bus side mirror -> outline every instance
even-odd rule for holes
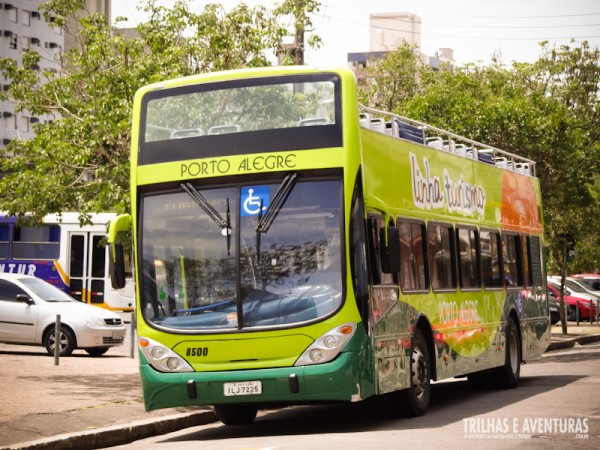
[[[126,281],[125,265],[124,258],[123,245],[119,241],[108,245],[109,253],[109,271],[111,279],[111,284],[113,289],[121,289],[125,287]]]
[[[125,261],[123,247],[122,243],[117,241],[117,236],[119,233],[129,231],[131,224],[131,215],[120,215],[109,222],[108,235],[107,237],[109,253],[109,270],[113,289],[121,289],[125,287],[126,282]]]
[[[387,229],[387,240],[386,237],[386,229],[382,228],[380,230],[380,251],[381,269],[383,273],[398,273],[400,270],[400,241],[398,228],[390,226]]]

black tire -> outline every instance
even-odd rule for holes
[[[399,392],[403,410],[406,416],[420,416],[424,414],[428,408],[431,391],[431,361],[427,344],[422,332],[418,328],[414,330],[411,346],[411,387]]]
[[[72,331],[68,328],[64,326],[61,326],[59,338],[60,351],[59,356],[67,356],[71,355],[76,345],[76,340]],[[44,336],[43,343],[49,355],[54,357],[54,351],[56,338],[55,333],[55,327],[53,326],[47,330]]]
[[[256,417],[258,409],[257,406],[249,404],[226,404],[224,405],[214,405],[214,410],[218,419],[226,425],[247,425],[252,423]]]
[[[494,371],[496,386],[502,388],[516,388],[520,379],[520,367],[522,359],[522,352],[520,334],[515,320],[511,317],[509,317],[506,327],[505,358],[505,365],[498,368]]]
[[[108,351],[109,347],[93,347],[91,348],[86,348],[85,350],[90,356],[94,357],[98,357],[103,355]]]

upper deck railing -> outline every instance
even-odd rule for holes
[[[416,120],[391,113],[359,105],[361,126],[399,139],[403,139],[463,157],[495,166],[499,168],[535,177],[536,173],[534,161],[514,154],[461,136]]]

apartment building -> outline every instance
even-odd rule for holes
[[[7,57],[14,60],[21,66],[23,53],[30,50],[36,50],[41,56],[39,64],[32,68],[37,70],[51,71],[60,74],[62,67],[62,54],[76,45],[74,34],[71,34],[65,30],[76,31],[76,25],[75,17],[65,29],[55,26],[55,17],[45,15],[40,6],[45,0],[12,0],[0,1],[0,57]],[[14,139],[28,139],[34,136],[34,124],[53,120],[50,116],[37,117],[26,111],[16,112],[14,103],[10,101],[0,101],[0,147],[4,147]],[[110,19],[110,0],[88,0],[81,14],[87,14],[102,12]],[[0,89],[8,90],[8,81],[0,77]]]
[[[406,12],[398,12],[396,13],[380,13],[370,15],[370,31],[369,52],[348,53],[348,65],[356,74],[359,81],[364,81],[364,71],[370,60],[384,58],[387,53],[397,49],[405,42],[418,49],[421,47],[421,20],[418,15]],[[421,53],[421,61],[431,66],[435,69],[439,68],[441,63],[454,64],[453,50],[449,48],[442,48],[432,56]]]

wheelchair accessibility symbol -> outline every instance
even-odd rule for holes
[[[269,186],[258,186],[256,187],[242,188],[241,195],[241,216],[249,216],[258,215],[261,209],[261,203],[263,213],[269,205],[270,196],[269,195]]]

